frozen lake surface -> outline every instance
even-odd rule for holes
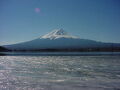
[[[106,55],[108,56],[0,56],[0,90],[120,90],[120,56],[112,56]]]

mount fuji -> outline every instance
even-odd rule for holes
[[[2,47],[4,47],[11,50],[19,50],[17,51],[21,50],[34,51],[87,51],[91,50],[92,51],[101,50],[105,51],[106,50],[108,51],[114,48],[116,49],[114,50],[120,50],[120,44],[114,43],[108,43],[100,42],[92,40],[86,39],[82,39],[80,38],[69,34],[62,29],[56,29],[51,32],[36,39],[29,41],[16,44],[9,45],[5,45]]]

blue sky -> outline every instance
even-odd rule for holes
[[[116,42],[120,43],[120,0],[0,0],[0,45],[16,43],[31,40],[39,37],[53,30],[53,29],[62,28],[66,31],[73,35],[75,35],[81,38],[89,39],[106,42]]]

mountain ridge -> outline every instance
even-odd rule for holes
[[[56,50],[60,50],[64,51],[66,50],[75,51],[73,50],[79,51],[84,49],[85,50],[89,50],[102,49],[106,50],[104,49],[109,49],[109,50],[113,49],[118,50],[120,51],[120,44],[112,43],[108,43],[100,42],[92,40],[86,39],[82,39],[78,37],[71,35],[70,35],[62,29],[59,29],[55,30],[49,33],[44,35],[39,38],[29,41],[21,43],[9,45],[4,45],[4,47],[5,47],[12,50],[22,50],[35,51],[39,51],[43,50],[41,51],[47,50],[45,51],[50,50],[52,51]]]
[[[65,38],[78,38],[78,37],[70,35],[62,29],[56,29],[51,32],[40,37],[41,39],[45,39],[49,38],[52,39]]]

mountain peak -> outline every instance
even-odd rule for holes
[[[68,35],[68,33],[62,29],[56,29],[51,32],[47,34],[42,36],[41,38],[44,39],[52,39],[65,38],[78,38],[76,36]]]
[[[62,28],[60,29],[56,29],[58,30],[53,31],[54,35],[67,35],[67,31],[66,33]]]

